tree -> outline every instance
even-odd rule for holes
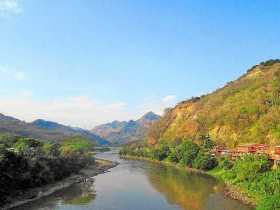
[[[202,148],[207,150],[212,149],[215,145],[215,144],[211,139],[209,135],[204,136],[203,134],[202,138],[203,144],[202,143]]]
[[[85,154],[90,151],[92,151],[94,147],[93,143],[83,137],[79,136],[75,136],[65,139],[61,145],[60,151],[62,156],[66,156],[79,155]]]
[[[198,153],[200,149],[198,145],[189,140],[184,140],[181,145],[177,146],[179,147],[179,155],[178,160],[179,158],[180,162],[182,165],[192,167],[193,162],[195,158],[196,158]]]

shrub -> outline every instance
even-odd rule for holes
[[[266,156],[262,156],[249,154],[247,155],[245,155],[236,160],[236,161],[231,171],[235,174],[236,178],[236,181],[240,182],[244,181],[248,181],[254,179],[258,173],[261,173],[266,171],[270,168],[270,164],[267,157]]]
[[[161,161],[168,157],[169,153],[169,148],[167,144],[163,143],[158,145],[152,150],[153,155],[152,153],[152,155],[153,159]]]
[[[207,154],[203,152],[199,152],[195,160],[194,161],[193,166],[198,169],[205,170],[210,170],[214,168],[218,165],[218,163],[217,159],[208,154]]]
[[[203,144],[202,143],[202,148],[208,150],[212,149],[215,145],[215,144],[211,139],[209,135],[205,135],[207,136],[202,136]]]
[[[256,210],[280,210],[280,194],[275,194],[277,195],[271,195],[273,196],[266,197],[263,199],[262,200],[257,207]]]
[[[232,169],[233,165],[234,167],[234,162],[227,157],[222,157],[224,158],[221,158],[219,162],[219,166],[225,170],[229,170]]]
[[[169,149],[169,153],[167,159],[169,161],[174,163],[178,163],[179,161],[178,156],[178,152],[175,146],[171,146]]]

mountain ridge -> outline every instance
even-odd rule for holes
[[[46,140],[60,141],[67,137],[77,135],[84,136],[90,140],[94,141],[99,145],[109,145],[110,143],[106,140],[95,134],[89,131],[82,129],[77,130],[77,129],[54,122],[41,119],[36,120],[30,123],[25,122],[13,117],[5,115],[0,113],[0,132],[35,138],[39,139]]]
[[[142,140],[145,138],[148,128],[155,122],[160,119],[160,116],[152,112],[148,112],[140,118],[136,120],[123,121],[119,121],[115,120],[110,123],[103,124],[95,127],[91,131],[99,135],[114,144],[124,144],[135,141]]]

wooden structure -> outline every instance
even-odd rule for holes
[[[240,154],[247,153],[259,153],[263,154],[267,153],[268,149],[268,146],[264,144],[260,144],[253,143],[249,144],[242,144],[238,146],[237,145],[236,152],[238,153],[242,153]]]

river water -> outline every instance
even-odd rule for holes
[[[224,197],[223,193],[224,185],[213,178],[206,175],[200,175],[187,172],[186,171],[147,162],[143,161],[129,160],[119,160],[116,150],[96,155],[100,158],[112,160],[120,162],[120,165],[110,170],[110,172],[96,176],[94,183],[89,185],[78,184],[58,192],[53,195],[21,207],[15,210],[251,210],[253,209],[237,201]]]

